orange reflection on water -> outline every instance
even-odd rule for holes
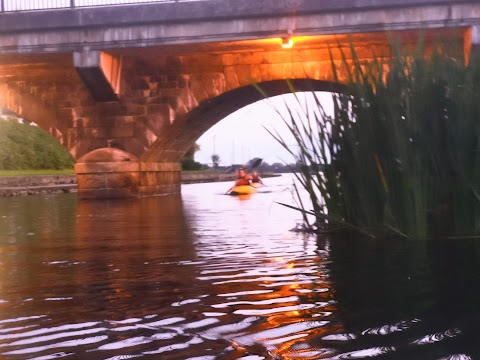
[[[252,195],[253,194],[239,194],[241,195],[236,195],[236,198],[240,199],[239,200],[243,201],[251,199]]]
[[[148,307],[142,304],[142,293],[149,294],[157,292],[175,294],[185,283],[190,284],[194,282],[194,275],[189,268],[180,274],[182,268],[172,271],[169,264],[183,259],[195,257],[195,249],[192,243],[192,235],[185,217],[181,197],[177,195],[134,199],[80,201],[77,208],[76,237],[76,246],[78,250],[78,261],[95,267],[95,271],[76,273],[75,284],[95,284],[101,290],[96,293],[97,301],[102,308],[111,309],[113,319],[121,319],[150,314]],[[140,288],[132,279],[136,279],[143,284]],[[97,251],[89,251],[90,248],[97,248]],[[129,309],[124,311],[118,311],[118,309]],[[138,303],[137,307],[131,303]],[[104,301],[99,301],[102,296]],[[99,277],[99,273],[104,275]]]
[[[343,326],[336,321],[332,321],[338,310],[337,306],[333,299],[334,291],[326,280],[329,274],[323,271],[324,267],[318,266],[315,273],[309,273],[309,267],[302,258],[285,261],[284,256],[265,260],[265,266],[272,268],[270,279],[264,279],[261,284],[274,291],[265,293],[259,293],[249,297],[249,301],[240,302],[236,304],[236,313],[247,314],[254,316],[262,317],[263,321],[257,321],[255,326],[249,330],[249,334],[243,334],[236,339],[237,343],[252,346],[261,345],[268,349],[269,353],[279,359],[291,359],[299,357],[303,359],[318,359],[319,353],[328,353],[334,350],[319,348],[319,339],[328,334],[344,332]],[[318,265],[328,260],[320,257],[315,260]],[[307,275],[302,274],[304,270]]]

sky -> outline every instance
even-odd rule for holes
[[[265,99],[249,105],[227,116],[202,135],[197,141],[201,149],[195,153],[195,161],[205,164],[212,164],[211,155],[217,153],[220,157],[220,166],[228,166],[235,164],[245,164],[253,158],[262,158],[264,162],[271,164],[276,163],[294,163],[295,161],[291,154],[267,131],[278,132],[289,147],[295,151],[295,142],[284,122],[281,113],[285,116],[286,112],[281,110],[285,108],[285,102],[294,107],[296,103],[292,94],[288,94]],[[332,107],[331,93],[326,92],[319,92],[318,95],[321,103],[327,113],[331,115]]]

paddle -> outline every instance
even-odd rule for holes
[[[246,174],[247,174],[255,168],[260,165],[263,160],[262,158],[257,158],[246,172]]]
[[[263,160],[262,158],[257,158],[246,171],[246,175],[248,175],[248,173],[261,164]],[[226,193],[227,194],[229,194],[235,186],[234,184]]]
[[[224,169],[224,173],[229,173],[234,171],[235,170],[234,166],[232,166],[228,167],[225,171]]]

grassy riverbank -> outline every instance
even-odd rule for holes
[[[31,169],[29,170],[0,170],[0,176],[25,176],[48,175],[73,175],[75,174],[73,169],[65,169],[61,170],[49,169]]]
[[[68,168],[72,169],[75,161],[72,157],[60,143],[54,140],[50,134],[37,126],[29,124],[20,123],[15,119],[9,120],[0,120],[0,170],[13,170],[20,169],[24,170],[33,169],[56,169],[58,170]]]

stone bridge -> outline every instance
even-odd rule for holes
[[[340,85],[333,81],[329,48],[335,60],[341,62],[340,47],[348,48],[353,45],[360,59],[370,59],[374,56],[390,57],[390,37],[399,37],[405,46],[413,45],[422,35],[429,43],[441,38],[456,44],[458,58],[467,60],[479,41],[480,2],[456,0],[286,0],[219,0],[160,2],[109,6],[76,7],[74,0],[69,0],[67,8],[29,11],[10,11],[3,0],[0,15],[0,106],[38,124],[68,149],[77,162],[75,166],[80,198],[128,197],[180,192],[180,161],[184,154],[204,132],[231,113],[264,97],[252,84],[259,84],[270,97],[290,92],[284,79],[292,79],[297,90],[336,91]],[[286,49],[280,45],[291,37],[294,46]]]

